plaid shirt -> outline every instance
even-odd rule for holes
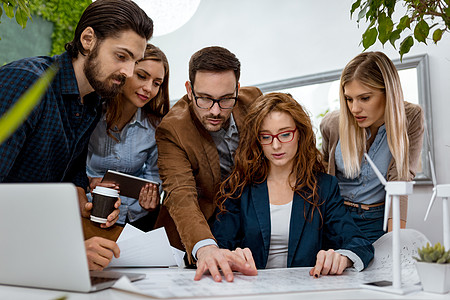
[[[100,97],[95,93],[86,95],[82,104],[70,55],[66,53],[51,57],[35,57],[22,59],[6,65],[0,68],[0,115],[4,114],[55,60],[59,62],[59,71],[38,106],[34,108],[30,115],[11,137],[0,146],[0,182],[72,182],[76,185],[85,189],[88,185],[88,180],[86,174],[86,160],[89,138],[101,115]]]

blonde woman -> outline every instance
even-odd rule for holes
[[[363,155],[366,151],[388,181],[412,180],[418,167],[423,137],[423,112],[420,106],[404,101],[399,75],[392,61],[383,52],[368,52],[360,54],[348,63],[342,73],[340,84],[340,110],[327,114],[321,124],[323,142],[322,149],[325,163],[328,173],[337,177],[344,202],[359,227],[373,243],[384,233],[382,228],[384,213],[385,190]],[[401,198],[401,227],[405,228],[407,211],[407,196]],[[391,220],[389,220],[389,230],[391,227]]]

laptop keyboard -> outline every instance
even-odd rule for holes
[[[91,285],[94,286],[98,284],[104,283],[107,282],[115,281],[119,280],[117,278],[99,277],[95,276],[91,276],[90,278],[91,282]]]

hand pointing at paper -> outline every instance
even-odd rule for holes
[[[233,271],[238,271],[246,275],[250,275],[252,276],[257,275],[257,270],[250,250],[247,248],[243,250],[239,248],[234,251],[232,251],[225,249],[220,249],[214,245],[210,245],[200,248],[197,252],[198,259],[197,264],[197,269],[194,280],[200,280],[203,275],[208,269],[215,282],[223,281],[219,271],[219,267],[222,271],[226,281],[231,282],[234,280]]]
[[[310,270],[309,274],[317,279],[321,275],[341,275],[346,268],[352,266],[353,262],[347,257],[338,253],[331,249],[327,251],[323,250],[318,252],[315,266]]]

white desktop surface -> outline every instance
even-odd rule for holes
[[[177,299],[201,299],[206,300],[210,299],[253,300],[260,299],[264,300],[273,299],[281,300],[286,299],[327,299],[450,299],[450,293],[442,294],[427,293],[422,291],[407,294],[402,296],[381,292],[362,289],[349,289],[345,290],[337,290],[289,293],[263,294],[240,296],[210,297],[190,298],[174,298]],[[134,294],[115,289],[108,289],[103,291],[91,293],[77,293],[61,291],[9,286],[0,285],[0,299],[16,300],[17,299],[34,299],[38,300],[45,299],[56,299],[64,296],[68,299],[73,300],[128,299],[153,299],[150,297]],[[126,272],[139,272],[154,275],[162,271],[167,272],[168,269],[146,268],[136,268],[132,269],[113,269]],[[192,279],[194,275],[194,270],[182,270],[175,268],[170,272],[192,272]]]

